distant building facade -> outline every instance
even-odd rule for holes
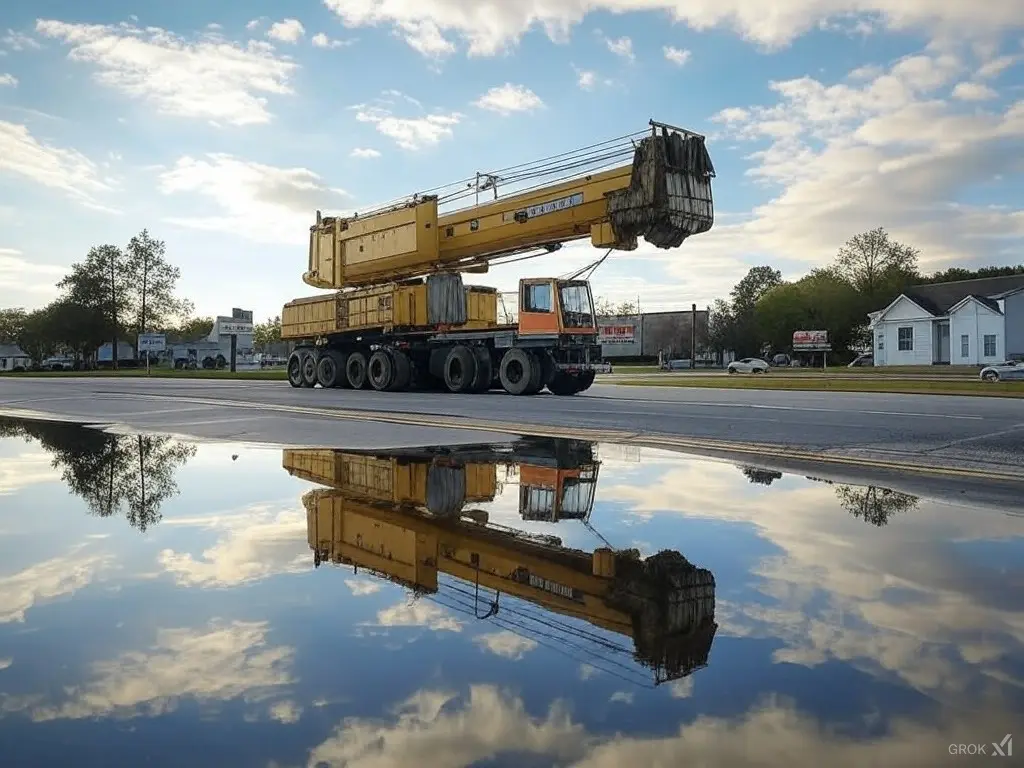
[[[708,311],[668,311],[596,318],[603,357],[612,360],[616,359],[657,360],[663,354],[667,359],[688,358],[691,353],[691,333],[695,323],[699,358],[702,345],[708,334]]]
[[[6,372],[25,369],[29,368],[31,364],[31,357],[19,348],[16,344],[0,344],[0,372]]]

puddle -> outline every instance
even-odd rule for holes
[[[73,752],[76,765],[441,766],[864,765],[970,764],[957,745],[992,755],[1024,714],[1024,518],[886,489],[623,446],[533,438],[505,444],[366,451],[266,449],[102,432],[53,422],[0,421],[0,736],[7,765],[59,765]]]

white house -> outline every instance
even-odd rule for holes
[[[16,368],[29,368],[31,361],[30,357],[16,345],[10,344],[0,344],[0,371],[12,371]]]
[[[874,365],[879,366],[944,364],[963,365],[985,365],[1007,359],[1024,359],[1024,275],[1007,276],[915,286],[899,296],[885,309],[869,314],[869,323],[874,335]]]

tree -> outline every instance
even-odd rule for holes
[[[794,330],[828,330],[833,349],[847,349],[857,340],[859,328],[864,324],[863,300],[857,289],[834,270],[819,268],[795,283],[784,283],[770,290],[758,300],[755,315],[757,332],[760,338],[771,344],[774,349],[789,348]]]
[[[887,304],[908,286],[920,279],[917,264],[919,251],[907,245],[892,240],[884,228],[879,227],[868,232],[855,235],[840,248],[835,261],[835,270],[859,291],[871,309],[877,309]]]
[[[709,310],[708,320],[707,343],[710,349],[719,356],[727,350],[734,350],[736,346],[735,320],[731,306],[726,300],[718,299]]]
[[[67,299],[60,299],[47,306],[47,332],[51,341],[70,350],[77,360],[84,360],[94,350],[103,343],[107,328],[106,316],[100,307],[80,304]]]
[[[837,498],[844,509],[854,516],[879,527],[885,526],[894,515],[910,511],[918,506],[918,497],[889,489],[879,488],[875,486],[859,487],[848,485],[840,485],[835,488]]]
[[[281,320],[280,316],[276,316],[268,321],[254,325],[253,336],[254,345],[264,349],[271,345],[281,341]]]
[[[65,291],[64,298],[74,303],[95,309],[103,313],[106,323],[106,334],[112,339],[113,367],[118,368],[118,338],[122,330],[121,324],[133,311],[130,275],[127,268],[127,257],[117,246],[106,244],[91,248],[83,262],[73,264],[70,273],[56,285]]]
[[[780,271],[769,266],[758,266],[750,269],[745,277],[737,283],[731,292],[731,310],[733,330],[733,349],[741,356],[760,354],[762,339],[758,337],[755,313],[758,300],[769,291],[782,283],[782,276]]]
[[[617,305],[605,298],[599,298],[595,300],[595,313],[597,317],[607,317],[632,316],[638,314],[638,307],[635,302],[627,301],[621,302]]]
[[[51,316],[48,307],[31,312],[27,315],[20,330],[20,334],[16,340],[17,344],[36,364],[53,354],[56,348],[56,343],[53,337]]]
[[[1014,266],[997,267],[995,266],[983,267],[973,270],[960,267],[955,267],[936,272],[929,276],[919,279],[923,283],[937,283],[1007,276],[1024,275],[1024,264]]]
[[[72,492],[84,501],[90,513],[104,518],[121,511],[131,525],[143,532],[161,519],[160,507],[165,500],[178,493],[175,472],[196,454],[196,446],[177,442],[169,437],[142,435],[119,435],[60,422],[19,421],[0,418],[0,436],[20,434],[37,441],[52,455],[52,467],[62,471],[62,478]]]
[[[173,325],[165,325],[162,329],[168,336],[182,342],[189,342],[208,337],[214,326],[214,317],[200,316],[202,317],[189,317]]]
[[[28,313],[22,308],[0,309],[0,343],[17,343],[17,339],[21,336],[22,332]]]
[[[165,243],[150,236],[147,229],[143,229],[139,234],[131,238],[126,250],[125,270],[130,278],[127,285],[129,303],[133,310],[132,325],[140,334],[165,324],[172,317],[185,317],[192,311],[191,302],[175,297],[175,289],[181,270],[167,261]]]

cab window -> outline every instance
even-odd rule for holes
[[[553,297],[552,286],[549,282],[548,283],[534,284],[525,286],[523,301],[523,311],[530,312],[549,312],[553,311]]]

